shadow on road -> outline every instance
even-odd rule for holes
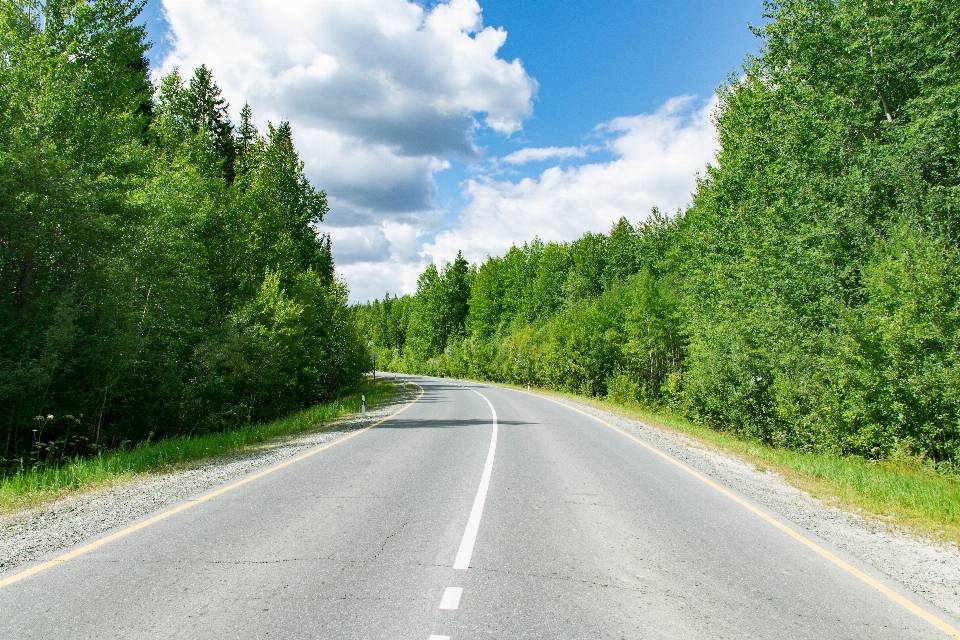
[[[435,419],[410,419],[398,418],[388,421],[377,426],[378,429],[390,428],[397,429],[430,428],[458,428],[479,426],[482,427],[489,427],[491,423],[489,416],[488,418],[468,419],[439,420]],[[531,426],[535,423],[510,421],[502,421],[498,420],[498,425],[519,426]]]

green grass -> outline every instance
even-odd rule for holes
[[[773,447],[757,440],[699,425],[665,411],[658,411],[635,405],[626,405],[607,400],[538,389],[537,393],[545,393],[567,398],[641,420],[649,424],[685,434],[710,447],[733,454],[760,469],[775,471],[791,484],[830,504],[940,540],[960,544],[960,481],[954,476],[941,475],[918,459],[873,461],[855,457],[843,457],[823,452],[803,452]]]
[[[107,452],[95,457],[76,459],[62,465],[25,470],[0,479],[0,513],[7,513],[53,500],[72,491],[85,491],[115,484],[143,473],[169,470],[183,467],[196,462],[239,452],[278,437],[316,429],[341,416],[359,411],[361,392],[366,394],[368,406],[394,394],[393,382],[378,380],[360,391],[330,402],[319,404],[269,423],[252,425],[238,429],[219,433],[171,438],[149,443],[141,443],[130,449]]]

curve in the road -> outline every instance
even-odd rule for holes
[[[474,389],[470,389],[484,400],[489,407],[492,415],[492,432],[490,445],[481,478],[478,490],[453,567],[457,570],[468,570],[477,536],[492,473],[493,463],[496,450],[498,431],[497,415],[493,405],[488,398]]]

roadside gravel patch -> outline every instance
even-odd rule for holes
[[[759,471],[750,463],[709,448],[692,438],[652,426],[637,420],[565,399],[558,400],[598,417],[635,436],[764,507],[871,566],[953,616],[960,619],[960,550],[957,546],[919,537],[894,525],[833,507],[786,483],[780,475],[770,471]]]
[[[244,452],[200,463],[185,469],[158,473],[143,474],[112,487],[91,492],[71,494],[52,503],[0,517],[0,576],[11,573],[19,566],[94,537],[166,507],[174,506],[214,488],[341,437],[388,416],[416,397],[416,392],[409,387],[398,386],[396,393],[382,404],[368,411],[366,419],[355,416],[324,425],[323,430],[287,436],[255,446]]]

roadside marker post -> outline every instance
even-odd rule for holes
[[[361,397],[362,402],[361,409],[361,416],[362,418],[366,418],[366,411],[365,394],[362,394]]]

